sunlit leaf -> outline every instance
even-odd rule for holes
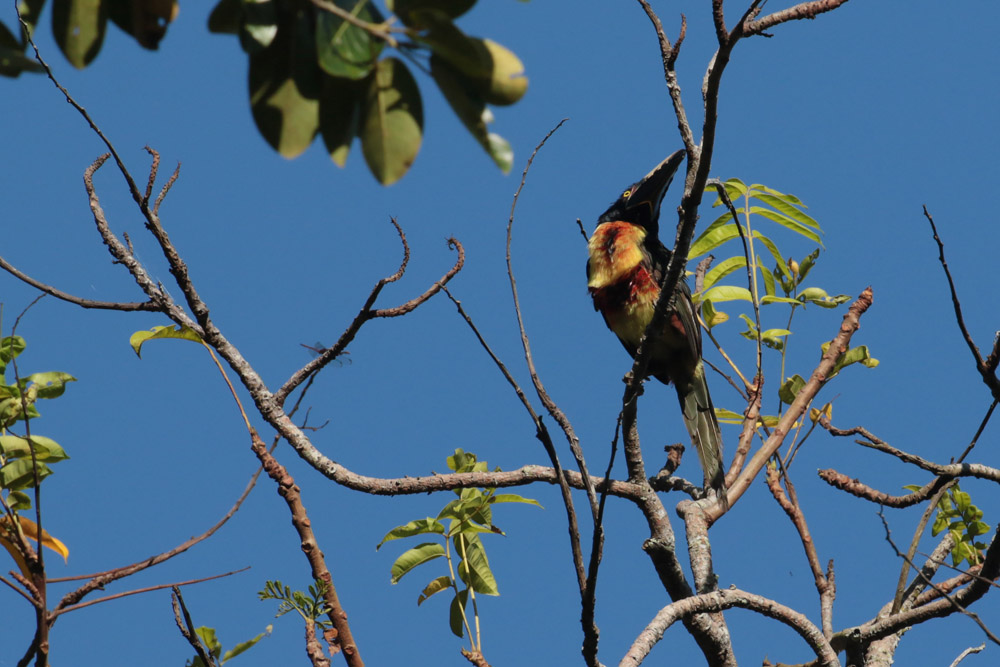
[[[778,270],[787,278],[791,277],[789,269],[786,263],[776,245],[771,239],[754,229],[753,234],[754,239],[760,241],[768,250],[775,260]]]
[[[41,532],[41,538],[39,539],[38,525],[32,520],[23,516],[18,516],[17,518],[22,532],[26,537],[37,542],[57,553],[67,560],[69,552],[66,545],[43,529]],[[0,534],[10,529],[11,525],[9,517],[4,517],[0,518]]]
[[[784,198],[773,195],[761,193],[756,196],[758,200],[768,204],[784,215],[804,225],[812,228],[818,231],[822,231],[817,221],[810,217],[799,208],[791,204]]]
[[[706,275],[704,281],[704,285],[705,289],[709,288],[714,285],[720,280],[727,275],[738,269],[746,267],[747,264],[745,256],[733,256],[715,265]]]
[[[770,209],[764,207],[754,206],[750,208],[751,214],[760,215],[817,243],[818,245],[823,246],[820,236],[810,227],[794,219]]]
[[[495,578],[489,565],[485,550],[478,535],[461,534],[454,537],[455,551],[463,558],[458,571],[466,574],[462,578],[470,584],[476,593],[492,595],[500,595]],[[464,550],[460,547],[464,541]]]
[[[19,458],[7,462],[4,466],[0,467],[0,488],[12,490],[17,490],[35,487],[35,472],[30,458]],[[37,461],[37,478],[39,482],[52,474],[52,470],[44,463]]]
[[[1,435],[0,440],[0,451],[4,458],[31,458],[31,449],[35,449],[35,458],[39,461],[55,462],[68,459],[68,455],[60,445],[50,438],[33,434],[30,441],[34,446],[30,448],[28,439],[12,435]]]
[[[430,582],[422,591],[418,598],[417,602],[418,606],[422,604],[422,602],[428,599],[432,596],[440,592],[451,588],[452,582],[449,576],[440,576]]]
[[[436,520],[431,518],[426,518],[413,521],[390,530],[376,546],[376,551],[384,544],[389,541],[413,536],[421,534],[443,534],[445,530],[444,526]]]
[[[399,180],[410,169],[422,142],[423,116],[422,103],[418,87],[407,67],[397,58],[387,58],[378,63],[371,78],[360,133],[363,154],[370,169],[377,180],[384,185],[389,185]]]
[[[692,258],[709,253],[717,247],[730,240],[739,237],[739,230],[736,223],[729,222],[732,218],[731,214],[726,213],[710,225],[692,244],[689,250],[689,257]]]
[[[703,293],[702,300],[710,300],[716,302],[720,302],[738,300],[752,301],[751,292],[746,288],[728,285],[718,285]]]
[[[136,331],[130,338],[130,345],[136,353],[141,359],[141,348],[147,341],[157,339],[168,339],[185,340],[199,343],[203,343],[200,337],[194,330],[178,325],[176,326],[156,326],[149,330]]]
[[[806,383],[802,377],[796,374],[786,380],[779,389],[779,397],[783,403],[788,404],[793,403],[797,395],[804,387]]]
[[[487,124],[492,121],[492,114],[486,107],[485,102],[462,75],[449,66],[445,60],[433,53],[429,61],[431,74],[448,103],[466,128],[485,150],[504,173],[508,173],[513,163],[513,152],[508,141],[499,136],[488,131]]]
[[[776,196],[791,204],[805,208],[807,208],[796,196],[789,194],[782,193],[770,187],[760,184],[753,184],[749,187]]]
[[[422,543],[404,552],[393,564],[391,568],[391,583],[396,584],[406,574],[416,567],[431,560],[441,557],[445,555],[445,548],[439,543]]]
[[[271,634],[272,626],[268,625],[265,632],[259,634],[255,637],[249,640],[237,644],[231,649],[225,652],[221,657],[221,662],[224,663],[232,658],[245,652],[251,648],[264,638]]]
[[[716,311],[711,300],[701,300],[702,318],[709,329],[719,324],[726,322],[729,318],[728,314],[720,311]]]

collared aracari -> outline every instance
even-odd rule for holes
[[[617,336],[630,355],[635,356],[640,341],[652,318],[671,253],[658,238],[658,221],[661,202],[685,153],[682,149],[668,157],[642,179],[624,190],[620,197],[602,214],[588,244],[589,256],[587,265],[588,287],[596,310],[600,311],[607,325]],[[701,355],[701,337],[689,288],[682,276],[669,303],[664,327],[650,333],[651,352],[648,373],[665,384],[674,383],[679,399],[684,423],[699,457],[705,480],[726,505],[720,430],[706,381]]]

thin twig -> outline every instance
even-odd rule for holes
[[[176,624],[182,635],[195,651],[205,667],[217,667],[218,663],[210,652],[206,649],[193,625],[191,617],[178,586],[172,586],[171,600]]]

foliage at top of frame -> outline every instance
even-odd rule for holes
[[[475,6],[477,0],[384,0],[389,18],[370,0],[219,0],[208,19],[209,32],[235,34],[249,61],[249,96],[253,118],[262,137],[282,156],[293,159],[307,149],[319,134],[334,164],[344,167],[354,138],[360,139],[362,154],[373,176],[385,186],[396,182],[411,168],[423,140],[423,102],[411,66],[428,73],[466,129],[505,174],[512,168],[514,151],[503,137],[487,130],[494,117],[488,105],[503,106],[517,103],[528,89],[523,64],[514,53],[492,40],[466,35],[453,21]],[[179,11],[179,0],[53,0],[52,30],[61,52],[74,67],[86,68],[100,52],[109,19],[146,49],[155,49]],[[43,72],[40,64],[27,56],[28,40],[0,23],[0,76],[17,77],[23,72]],[[17,7],[29,31],[34,32],[46,0],[21,0]],[[382,57],[387,46],[395,55]]]

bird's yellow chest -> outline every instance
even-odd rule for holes
[[[628,346],[636,347],[652,317],[659,288],[651,274],[649,265],[641,245],[647,232],[639,226],[621,222],[608,222],[598,226],[589,242],[588,285],[596,309],[602,313],[609,328]]]
[[[646,236],[646,230],[639,226],[623,222],[606,222],[598,226],[588,242],[589,259],[588,264],[588,286],[591,290],[604,288],[629,279],[631,274],[645,261],[641,246]]]

